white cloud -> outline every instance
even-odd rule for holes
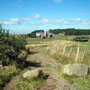
[[[36,25],[40,25],[41,23],[42,22],[37,22]]]
[[[66,25],[70,25],[72,23],[69,21],[65,21],[62,19],[60,20],[49,21],[49,24],[57,24]]]
[[[62,0],[54,0],[54,2],[60,3]]]
[[[10,18],[10,19],[6,21],[2,21],[2,24],[7,25],[13,25],[20,24],[20,20],[17,18]]]
[[[77,19],[73,19],[73,23],[77,24],[74,22],[77,22],[82,25],[90,25],[90,21],[86,20],[82,20],[79,18],[75,18]]]
[[[71,23],[67,21],[66,21],[62,24],[66,25],[70,25]]]
[[[41,17],[38,13],[37,15],[36,13],[35,18],[40,19]]]
[[[75,18],[77,19],[73,19],[73,21],[77,22],[81,22],[81,19],[79,18]]]
[[[64,20],[62,19],[60,20],[55,20],[47,22],[50,24],[59,24],[64,22]]]
[[[37,13],[34,17],[40,20],[41,21],[36,22],[35,25],[48,24],[54,23],[52,22],[51,22],[47,19],[42,19],[40,15]]]
[[[22,18],[23,21],[30,21],[30,18],[28,17],[26,18]]]
[[[15,18],[11,18],[7,20],[3,21],[0,21],[0,24],[7,25],[17,25],[23,23],[25,21],[30,21],[30,18],[28,17],[26,18],[21,18],[23,19]]]
[[[41,23],[48,23],[49,22],[48,19],[43,19],[42,18]]]
[[[60,20],[56,20],[55,22],[57,23],[61,23],[65,21],[62,19]]]
[[[69,20],[65,20],[61,19],[53,20],[44,19],[40,19],[40,21],[35,24],[37,25],[45,24],[58,25],[79,25],[77,24],[82,25],[90,25],[90,21],[86,20],[82,20],[79,18],[74,18],[76,19]]]
[[[53,20],[49,21],[48,19],[42,19],[41,21],[36,23],[36,25],[45,24],[50,24],[54,25],[58,24],[65,25],[70,25],[71,23],[72,22],[66,21],[62,20],[64,19],[59,20],[55,20],[51,21]]]
[[[35,24],[38,25],[48,23],[49,23],[48,19],[43,19],[38,22]]]
[[[90,25],[90,21],[83,21],[79,24],[84,25]]]
[[[14,22],[18,22],[20,20],[17,18],[11,18],[7,21]]]
[[[56,24],[68,25],[72,24],[68,21],[64,21],[63,19],[59,20],[56,20],[55,23]]]

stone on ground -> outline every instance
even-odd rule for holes
[[[87,65],[81,64],[68,64],[64,66],[64,73],[70,76],[72,75],[81,76],[87,76],[88,75],[88,71],[89,69]]]
[[[41,69],[36,69],[34,70],[30,70],[29,72],[29,70],[24,73],[23,76],[25,78],[37,78],[44,73],[42,71]]]

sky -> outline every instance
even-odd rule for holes
[[[79,29],[90,29],[90,0],[0,0],[0,24],[2,24],[3,28],[10,30],[10,33],[27,33],[31,32],[35,30],[41,30],[58,29],[74,28]]]

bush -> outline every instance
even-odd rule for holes
[[[76,41],[83,42],[88,42],[89,38],[90,37],[77,37],[72,40]]]
[[[17,63],[15,64],[21,66],[23,64],[24,64],[26,56],[23,58],[18,58],[18,57],[23,49],[24,51],[25,49],[25,45],[27,44],[26,40],[22,37],[17,36],[19,37],[17,37],[14,35],[9,34],[9,31],[6,30],[1,27],[1,24],[0,27],[0,63],[4,66],[12,64],[13,62]]]

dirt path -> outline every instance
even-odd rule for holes
[[[30,57],[31,59],[37,62],[40,62],[43,68],[46,68],[48,73],[50,74],[48,75],[50,75],[45,84],[42,84],[40,89],[37,90],[75,90],[69,82],[61,78],[60,78],[59,74],[60,76],[59,72],[60,74],[59,69],[62,69],[60,68],[64,66],[63,65],[55,60],[49,56],[39,52],[37,53],[35,53],[29,56],[28,59],[28,61]]]
[[[58,62],[55,61],[57,60],[55,60],[49,56],[39,52],[34,53],[34,51],[32,54],[28,56],[27,60],[30,61],[36,62],[41,64],[42,67],[40,68],[45,68],[46,69],[46,73],[50,74],[49,75],[48,80],[47,78],[46,83],[40,85],[41,88],[37,90],[75,90],[70,83],[63,79],[59,77],[59,72],[60,74],[59,70],[59,68],[60,70],[63,65]],[[14,90],[14,88],[18,80],[18,77],[17,79],[18,76],[16,78],[12,80],[7,84],[3,90]]]

